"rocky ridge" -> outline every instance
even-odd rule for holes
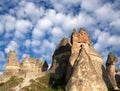
[[[8,54],[8,56],[7,63],[5,69],[3,73],[0,77],[0,82],[5,82],[10,79],[11,76],[23,77],[25,79],[32,79],[38,77],[42,72],[47,70],[48,66],[47,62],[45,61],[41,61],[41,60],[28,57],[25,57],[21,63],[18,62],[18,58],[17,60],[16,54],[14,50],[11,50]]]
[[[15,76],[20,78],[24,78],[24,80],[18,85],[13,88],[13,90],[18,91],[37,91],[38,89],[45,91],[50,91],[46,89],[51,86],[52,89],[53,87],[55,91],[57,91],[58,87],[61,87],[62,91],[108,91],[108,89],[116,89],[114,86],[118,85],[117,83],[114,85],[112,82],[116,80],[115,78],[115,69],[115,65],[117,61],[112,58],[108,58],[107,62],[111,61],[115,64],[110,63],[112,64],[109,65],[113,65],[107,68],[106,70],[102,63],[102,58],[98,52],[93,48],[91,40],[89,35],[85,29],[81,27],[80,31],[73,29],[73,31],[71,35],[71,38],[63,38],[57,46],[54,53],[52,57],[52,64],[49,70],[47,70],[48,64],[44,61],[42,61],[38,59],[27,57],[25,57],[21,63],[19,63],[14,50],[9,52],[7,62],[4,73],[0,76],[0,82],[4,82],[8,81],[9,82],[10,77]],[[107,70],[111,68],[110,67],[112,67],[112,68],[114,75],[111,75],[111,71]],[[111,79],[111,76],[113,78],[115,79]]]

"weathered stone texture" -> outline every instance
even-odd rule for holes
[[[102,64],[102,57],[96,52],[95,49],[92,47],[91,40],[88,34],[84,28],[81,28],[80,31],[78,33],[77,30],[74,29],[72,35],[71,35],[71,44],[72,44],[72,47],[71,47],[71,55],[69,60],[69,63],[68,63],[69,65],[68,64],[67,75],[66,75],[66,79],[68,81],[68,84],[70,84],[71,81],[71,85],[67,85],[67,91],[88,91],[87,89],[84,89],[84,88],[87,88],[87,87],[83,86],[83,90],[82,89],[80,90],[80,88],[82,88],[82,87],[80,87],[76,85],[75,84],[78,84],[79,83],[79,84],[82,84],[82,82],[84,83],[84,79],[86,78],[87,80],[85,80],[87,82],[87,80],[92,80],[95,81],[97,79],[97,82],[95,82],[96,83],[96,87],[95,87],[95,85],[94,85],[94,88],[96,88],[96,89],[93,89],[93,87],[89,88],[89,89],[91,89],[91,90],[89,90],[89,91],[107,91],[107,86],[106,86],[104,79],[102,78],[109,79],[107,77],[103,77],[103,71],[106,72]],[[84,55],[83,56],[88,55],[88,58],[90,58],[89,61],[90,64],[88,65],[89,64],[84,62],[84,61],[87,61],[85,60],[86,58],[85,58],[79,55],[79,52],[82,46],[84,46],[84,48],[86,52],[86,54],[84,53]],[[88,67],[89,69],[92,69],[88,71],[88,69],[85,70],[86,74],[88,74],[88,76],[86,75],[85,78],[84,78],[84,76],[81,78],[82,82],[77,81],[77,77],[80,75],[81,75],[81,76],[84,75],[84,72],[82,73],[82,70],[84,70],[84,66]],[[77,67],[75,65],[77,63],[75,61],[78,60],[77,58],[78,58],[78,56],[80,56],[82,59],[84,59],[84,60],[79,60],[79,61],[83,61],[83,66],[81,66],[82,65],[82,63],[80,64],[80,66],[77,65]],[[75,82],[75,80],[74,80],[74,82],[73,82],[73,79],[75,79],[75,77],[76,77],[76,80],[77,82]],[[89,77],[90,75],[92,76],[93,74],[95,77]],[[88,82],[88,84],[92,84],[92,81],[91,81],[91,83]],[[100,87],[103,87],[103,89],[100,89]],[[71,75],[74,76],[71,78]],[[75,88],[75,86],[78,87],[78,88]],[[74,85],[72,86],[73,83],[74,83]],[[85,83],[86,85],[87,83]],[[97,87],[99,85],[99,87]],[[99,88],[100,90],[98,90]],[[80,71],[78,72],[78,71]],[[89,73],[89,72],[91,72]],[[77,74],[77,73],[79,73]],[[89,85],[88,86],[89,87]],[[69,88],[69,87],[71,87]],[[71,89],[73,89],[71,90]],[[90,68],[89,67],[90,67]],[[94,73],[93,72],[94,72]],[[77,76],[77,77],[76,76]],[[97,78],[98,78],[98,79]],[[69,79],[70,79],[70,80]],[[68,80],[69,80],[69,81]],[[73,88],[72,88],[73,87]],[[74,89],[73,88],[74,88]],[[79,89],[78,88],[79,88]],[[76,90],[75,89],[76,89]]]
[[[43,71],[46,71],[48,67],[47,63],[45,61],[41,61],[41,60],[28,57],[25,57],[21,64],[20,65],[20,71],[30,72],[34,72],[34,74],[37,74]]]
[[[63,38],[60,42],[56,48],[52,58],[52,65],[50,69],[53,73],[54,78],[57,79],[61,78],[63,75],[66,75],[66,72],[69,59],[71,52],[71,44],[69,39],[67,38]]]
[[[66,87],[66,91],[107,91],[107,88],[105,84],[100,78],[96,72],[96,70],[95,70],[93,65],[91,61],[92,61],[87,53],[84,48],[81,48],[79,54],[79,55],[76,61],[75,62],[73,69],[73,73],[70,78]]]
[[[108,56],[106,64],[106,68],[109,75],[109,77],[114,89],[116,90],[120,89],[117,87],[117,85],[115,77],[115,73],[116,75],[115,70],[115,65],[118,61],[117,57],[111,52],[108,54]]]
[[[40,75],[41,72],[42,74],[42,72],[47,70],[48,66],[47,62],[45,61],[41,61],[41,60],[28,57],[27,57],[20,63],[19,63],[17,58],[16,55],[15,51],[13,50],[11,50],[8,55],[7,63],[5,69],[5,70],[1,76],[0,74],[0,82],[4,82],[8,80],[11,76],[16,76],[25,78],[29,79],[30,77],[31,79],[36,77]]]
[[[19,65],[20,65],[17,58],[16,54],[14,50],[11,50],[8,55],[6,67],[5,65],[5,69],[3,73],[0,77],[0,82],[4,82],[8,80],[11,76],[16,74],[17,72],[18,74],[19,68],[20,70]]]

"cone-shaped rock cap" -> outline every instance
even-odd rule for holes
[[[19,65],[19,64],[16,54],[15,50],[10,50],[8,54],[7,62],[9,62],[6,64],[11,65]]]
[[[81,28],[79,32],[75,29],[73,29],[73,32],[71,36],[71,42],[72,44],[74,40],[73,39],[74,37],[78,37],[78,41],[76,42],[81,43],[89,43],[87,44],[91,45],[91,40],[89,35],[85,29],[86,28]]]

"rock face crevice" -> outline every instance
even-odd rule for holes
[[[75,91],[74,89],[76,89],[76,91],[83,91],[87,91],[87,89],[84,89],[90,87],[89,89],[92,89],[89,91],[107,91],[107,87],[103,79],[103,71],[101,67],[102,67],[102,60],[101,56],[97,53],[93,47],[92,48],[91,40],[88,34],[84,28],[81,28],[79,32],[78,31],[74,29],[72,34],[71,37],[71,45],[72,43],[71,51],[71,55],[69,59],[69,64],[71,65],[68,65],[67,75],[66,79],[68,82],[66,89],[68,91]],[[75,79],[76,76],[76,80],[80,78],[78,77],[81,77],[79,81],[77,81],[73,80]],[[82,85],[81,86],[81,87],[78,85],[74,85],[77,84],[84,84]],[[88,85],[84,86],[83,85],[87,84]],[[82,49],[81,48],[81,47],[85,47]],[[90,85],[90,84],[94,84],[95,85]],[[69,88],[69,87],[73,87],[74,88]],[[83,52],[81,51],[82,50],[83,50]],[[79,62],[78,60],[79,58]],[[76,61],[77,59],[77,63]],[[79,67],[78,65],[79,63]],[[86,73],[86,77],[85,75]],[[97,83],[96,81],[97,79]],[[105,72],[105,69],[104,70]],[[82,89],[83,87],[83,90]]]
[[[73,68],[73,72],[70,78],[66,87],[66,91],[107,91],[107,88],[105,84],[99,77],[96,72],[89,56],[84,48],[81,48],[79,52],[79,54],[74,64]]]
[[[71,33],[71,38],[69,42],[67,42],[61,43],[64,42],[62,41],[66,39],[61,40],[56,49],[54,55],[53,53],[53,58],[51,70],[55,71],[54,72],[54,78],[59,79],[64,76],[65,79],[67,83],[66,87],[66,91],[87,91],[89,90],[85,88],[89,88],[90,90],[88,91],[107,91],[109,90],[107,89],[112,87],[112,83],[111,85],[110,80],[108,77],[108,74],[106,70],[102,64],[102,58],[99,53],[98,54],[94,48],[93,48],[90,37],[84,28],[81,28],[80,31],[78,31],[75,29],[74,28],[72,35]],[[61,51],[61,47],[62,48],[63,48],[62,50],[65,50],[67,46],[66,44],[69,44],[69,51]],[[57,70],[60,68],[60,69],[64,69],[64,71]],[[61,65],[63,62],[65,66],[61,66]],[[83,50],[83,52],[80,52],[80,50]],[[67,56],[62,56],[64,55],[69,55]],[[80,48],[83,46],[83,49]],[[58,77],[56,77],[57,75]],[[59,73],[59,76],[58,75]],[[64,74],[66,75],[63,75]]]
[[[114,90],[118,90],[119,89],[117,85],[117,83],[115,77],[116,74],[115,69],[115,65],[118,61],[118,59],[111,51],[108,55],[108,57],[106,63],[106,69],[108,73],[109,78],[111,82],[114,89]]]
[[[59,79],[60,78],[64,75],[66,75],[67,69],[68,64],[70,55],[71,55],[71,44],[69,39],[67,38],[63,38],[60,42],[56,48],[52,58],[53,62],[52,60],[52,65],[50,69],[53,73],[51,74],[53,75],[55,79]]]
[[[57,46],[54,53],[52,57],[52,62],[51,66],[49,70],[47,70],[48,66],[47,62],[42,60],[29,57],[28,56],[24,58],[22,62],[20,64],[17,58],[16,54],[14,50],[11,50],[8,55],[7,62],[5,69],[2,75],[0,75],[0,83],[3,82],[5,82],[9,80],[11,76],[15,76],[24,78],[23,83],[19,85],[15,88],[19,90],[15,90],[17,91],[23,91],[19,89],[29,85],[31,79],[35,80],[36,79],[48,75],[48,77],[47,82],[53,86],[60,85],[65,88],[63,89],[66,91],[108,91],[108,88],[112,88],[116,90],[118,90],[118,89],[115,77],[115,64],[116,64],[118,60],[116,56],[114,54],[110,53],[108,56],[108,58],[106,64],[106,70],[102,63],[102,58],[98,52],[93,48],[91,40],[89,35],[85,29],[83,28],[82,28],[78,31],[75,29],[74,28],[70,39],[64,37]]]

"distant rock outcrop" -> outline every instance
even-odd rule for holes
[[[14,50],[11,50],[8,55],[6,67],[5,68],[5,72],[11,72],[11,74],[16,74],[19,70],[20,69],[19,66],[20,65],[17,58],[16,54]]]
[[[118,61],[117,57],[111,52],[108,54],[108,57],[106,63],[106,68],[109,75],[110,80],[114,89],[114,90],[118,90],[119,88],[118,89],[115,77],[116,72],[115,71],[115,65]]]
[[[60,42],[56,48],[52,58],[53,62],[52,60],[52,65],[50,69],[53,73],[52,75],[53,75],[55,79],[59,79],[60,78],[64,75],[65,76],[66,75],[67,67],[70,55],[71,55],[71,44],[69,39],[67,38],[63,38]]]
[[[103,71],[105,71],[105,70],[104,66],[102,70],[102,60],[101,56],[97,53],[93,47],[92,48],[91,40],[88,34],[84,28],[81,28],[79,32],[78,31],[74,29],[72,34],[71,37],[71,45],[72,43],[71,52],[71,56],[70,56],[68,68],[67,75],[66,79],[68,80],[68,84],[70,84],[69,79],[71,80],[72,79],[71,76],[72,74],[72,76],[76,74],[74,73],[77,73],[74,68],[75,67],[76,69],[75,64],[75,63],[77,59],[79,56],[79,52],[81,48],[81,46],[84,46],[84,48],[86,52],[86,55],[85,52],[83,56],[88,55],[90,59],[90,61],[91,67],[90,65],[92,72],[93,72],[93,69],[95,73],[92,74],[95,76],[97,76],[95,77],[91,77],[91,79],[94,81],[96,78],[97,77],[98,79],[97,79],[99,86],[103,87],[104,90],[100,89],[102,90],[98,90],[95,91],[101,91],[107,91],[107,87],[103,79]],[[74,91],[69,89],[69,85],[67,85],[67,91]],[[81,70],[84,70],[82,66],[81,68],[79,67],[79,70],[82,69]],[[83,75],[84,74],[80,73],[82,71],[80,71],[79,72],[78,76],[79,74]],[[87,91],[85,90],[75,90],[78,91]],[[82,80],[83,81],[78,83],[81,84],[83,84],[81,83],[85,80]],[[92,75],[91,73],[88,72],[88,74],[91,74]],[[97,84],[96,87],[93,88],[97,88]],[[90,75],[88,77],[89,79],[90,77],[89,77]],[[77,84],[77,83],[78,82],[74,83]],[[84,66],[86,65],[85,63]],[[93,91],[95,90],[90,90]],[[84,59],[83,61],[85,61]],[[86,71],[88,71],[87,69]],[[84,77],[82,78],[84,79]],[[88,66],[89,68],[89,65]]]
[[[96,71],[94,68],[94,67],[91,61],[92,61],[84,48],[84,46],[81,46],[81,48],[79,52],[79,54],[76,60],[75,61],[73,68],[73,73],[70,78],[66,87],[66,91],[107,91],[107,88],[104,82],[101,80]]]
[[[120,88],[120,69],[118,68],[116,68],[116,75],[115,76],[118,87]]]
[[[42,72],[47,70],[48,66],[46,62],[47,61],[41,61],[41,60],[28,57],[25,57],[21,63],[20,66],[20,71],[25,72],[34,72],[35,75],[36,73],[36,75]]]
[[[94,48],[93,48],[91,40],[89,35],[85,29],[81,28],[78,32],[75,28],[73,31],[70,39],[66,38],[63,38],[57,46],[54,53],[52,57],[52,64],[49,70],[47,70],[48,66],[47,62],[45,61],[41,61],[41,60],[29,57],[25,57],[21,63],[19,63],[16,54],[13,50],[9,52],[6,66],[4,71],[2,75],[0,75],[0,83],[5,82],[1,85],[7,86],[3,84],[8,82],[5,81],[7,81],[13,76],[12,80],[16,80],[17,76],[19,78],[23,78],[21,83],[19,85],[18,83],[16,87],[12,87],[11,86],[12,90],[19,91],[27,91],[22,89],[29,89],[33,90],[33,88],[37,90],[41,85],[47,89],[47,87],[55,87],[55,90],[57,90],[56,88],[62,87],[63,91],[66,89],[66,91],[108,91],[108,88],[111,88],[118,89],[117,84],[115,78],[115,65],[118,59],[117,59],[115,55],[111,54],[108,55],[107,64],[106,62],[107,72],[102,63],[102,58],[99,53],[98,54]],[[120,82],[118,78],[117,83],[118,81]],[[41,84],[40,80],[41,81],[43,82]],[[44,79],[40,78],[43,77]],[[120,76],[119,73],[118,76]],[[47,85],[44,84],[48,83],[47,84]]]
[[[22,78],[32,79],[38,77],[42,72],[47,70],[48,66],[48,65],[46,61],[41,61],[41,60],[28,57],[25,57],[23,61],[20,63],[19,63],[17,58],[16,55],[15,51],[13,50],[11,50],[8,55],[7,63],[4,71],[2,75],[0,75],[0,82],[4,82],[10,79],[11,76],[24,77]]]
[[[8,54],[7,63],[5,69],[3,73],[0,77],[0,82],[4,82],[8,80],[12,75],[16,75],[19,71],[20,67],[18,66],[20,65],[17,58],[16,54],[14,50],[11,50]]]

